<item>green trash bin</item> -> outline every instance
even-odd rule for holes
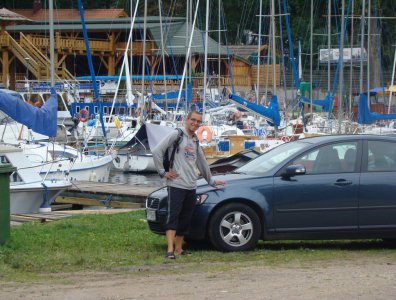
[[[11,165],[13,164],[4,164],[0,163],[0,245],[4,244],[10,237],[10,179],[9,181],[10,174],[17,169]]]

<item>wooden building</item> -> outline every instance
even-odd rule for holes
[[[13,88],[16,81],[26,79],[44,81],[50,79],[49,30],[48,11],[36,6],[34,10],[16,9],[15,12],[31,19],[33,23],[8,26],[0,34],[0,40],[2,84]],[[190,29],[184,18],[162,18],[162,32],[159,17],[153,16],[146,19],[147,30],[145,54],[143,51],[143,18],[136,18],[132,33],[132,50],[129,54],[132,58],[132,74],[137,75],[142,74],[142,56],[146,56],[146,74],[155,75],[163,75],[162,58],[162,52],[165,52],[165,68],[168,75],[182,74],[187,50]],[[131,19],[123,9],[92,9],[84,11],[84,16],[96,75],[118,75],[123,58],[131,26]],[[84,41],[79,13],[78,9],[57,9],[54,13],[55,49],[55,76],[57,80],[73,82],[76,77],[90,75],[86,57],[86,47]],[[209,39],[208,46],[208,72],[212,78],[211,82],[216,86],[220,83],[222,87],[231,85],[231,75],[235,86],[250,87],[255,84],[256,78],[252,64],[245,58],[219,44],[214,39]],[[196,28],[192,37],[192,45],[191,73],[196,86],[203,86],[204,54],[204,33]],[[161,32],[163,37],[164,51],[162,51]],[[218,63],[220,57],[220,75],[218,75]]]

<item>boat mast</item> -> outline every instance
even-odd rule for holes
[[[260,78],[260,74],[261,54],[261,44],[262,18],[262,0],[260,0],[259,9],[259,25],[258,40],[257,59],[257,70],[256,89],[256,104],[260,103],[259,102],[259,89],[260,85],[259,82]]]
[[[311,20],[310,33],[311,38],[310,41],[310,110],[311,118],[310,118],[312,121],[313,107],[312,101],[313,97],[313,83],[312,85],[313,79],[313,73],[312,69],[313,63],[313,0],[311,0],[311,7],[310,16]]]
[[[129,72],[131,76],[133,73],[133,41],[131,38],[131,43],[129,52],[130,62],[130,70]],[[135,1],[131,0],[130,7],[130,16],[131,20],[130,24],[131,28],[131,33],[129,34],[132,34],[132,28],[134,27],[135,15],[133,12],[133,6],[134,2]],[[132,104],[131,102],[130,106],[128,102],[128,111],[131,116],[132,114]],[[132,84],[130,87],[132,88]],[[138,5],[137,3],[136,6]],[[118,91],[118,86],[117,89]],[[118,84],[119,86],[119,83]],[[132,94],[132,91],[131,92]]]
[[[53,14],[53,0],[49,0],[49,11],[50,39],[50,73],[51,87],[55,88],[55,78],[54,53],[54,33]]]
[[[330,75],[331,67],[330,60],[331,42],[331,0],[328,0],[328,91],[332,90],[331,89],[331,82]]]
[[[352,0],[352,7],[351,14],[352,18],[351,23],[351,40],[350,47],[351,51],[350,62],[350,70],[349,97],[348,113],[350,114],[352,109],[352,94],[353,74],[353,61],[352,57],[353,57],[354,30],[354,0]]]
[[[339,83],[339,96],[338,103],[339,101],[338,110],[338,132],[340,135],[341,131],[342,116],[343,110],[342,106],[343,94],[343,88],[344,84],[343,79],[343,70],[344,62],[343,64],[344,58],[343,52],[344,46],[344,39],[345,9],[345,2],[346,1],[342,0],[342,4],[341,9],[342,10],[341,17],[341,30],[340,47],[339,56],[340,62]]]
[[[164,79],[165,99],[165,109],[166,113],[168,110],[168,106],[167,87],[167,83],[165,59],[164,46],[165,48],[164,40],[163,36],[164,36],[163,32],[162,15],[162,1],[160,0],[158,0],[159,12],[160,22],[161,42],[161,53],[162,57],[163,73]]]
[[[205,120],[206,106],[206,90],[207,80],[208,60],[208,40],[209,20],[209,6],[210,0],[206,0],[206,12],[205,31],[205,42],[204,61],[204,83],[203,102],[203,115],[202,113],[203,120]]]
[[[273,79],[273,95],[275,95],[277,94],[276,85],[277,84],[276,79],[276,40],[275,36],[276,32],[275,27],[275,0],[272,0],[271,3],[271,14],[272,34],[272,56],[272,61],[273,69],[272,67],[273,75],[272,73]]]
[[[221,0],[218,0],[218,31],[219,29],[218,36],[218,87],[219,105],[220,103],[220,94],[221,84],[220,80],[221,80],[220,76],[221,72]]]
[[[143,115],[144,104],[145,86],[145,74],[146,44],[147,23],[147,0],[145,0],[144,5],[144,13],[143,34],[143,38],[142,53],[143,51],[142,60],[142,68],[141,89],[141,99],[139,99],[140,107],[140,115],[139,117],[142,121]]]
[[[389,100],[388,105],[388,114],[390,114],[391,105],[393,89],[394,89],[394,80],[395,76],[396,62],[396,49],[395,47],[394,58],[392,72],[392,74],[390,86]]]
[[[186,15],[186,22],[185,43],[186,53],[185,62],[188,67],[188,76],[191,82],[192,71],[191,64],[192,66],[191,54],[186,55],[188,50],[189,32],[191,31],[191,27],[192,9],[192,2],[191,0],[187,0]],[[189,109],[188,104],[188,84],[189,80],[187,78],[185,86],[185,100],[184,98],[185,103],[184,108],[186,117]]]
[[[368,0],[368,15],[367,34],[367,88],[368,98],[367,96],[368,102],[368,106],[370,103],[370,70],[371,46],[371,40],[370,42],[371,36],[371,0]]]
[[[193,38],[194,31],[196,19],[197,19],[197,15],[199,6],[199,0],[197,0],[196,7],[194,15],[193,22],[191,28],[191,32],[189,36],[189,43],[188,45],[186,57],[190,57],[189,56],[191,52],[191,46]],[[176,108],[176,113],[178,108],[179,107],[183,85],[187,71],[187,66],[188,62],[187,59],[186,59],[183,70],[182,78],[181,78],[179,91],[178,94]],[[175,113],[173,120],[174,121],[176,121],[176,115]]]
[[[364,58],[363,56],[364,52],[365,26],[365,0],[362,0],[361,17],[361,44],[360,63],[360,90],[359,88],[360,95],[363,91],[363,87],[364,83],[363,81],[364,65]]]

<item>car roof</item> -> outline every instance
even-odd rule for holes
[[[304,138],[297,141],[315,144],[318,143],[332,142],[357,139],[355,140],[362,139],[380,139],[384,140],[395,141],[396,143],[396,135],[386,135],[366,134],[342,134],[338,135],[325,135],[310,137]]]

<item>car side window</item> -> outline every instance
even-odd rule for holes
[[[367,155],[368,167],[367,165],[368,172],[396,171],[396,145],[395,143],[380,141],[368,141],[368,150]]]
[[[321,147],[315,149],[303,155],[292,162],[292,164],[302,164],[306,169],[306,174],[316,174],[337,173],[352,172],[356,169],[357,155],[357,142],[349,142],[347,143],[341,143],[328,145]]]

